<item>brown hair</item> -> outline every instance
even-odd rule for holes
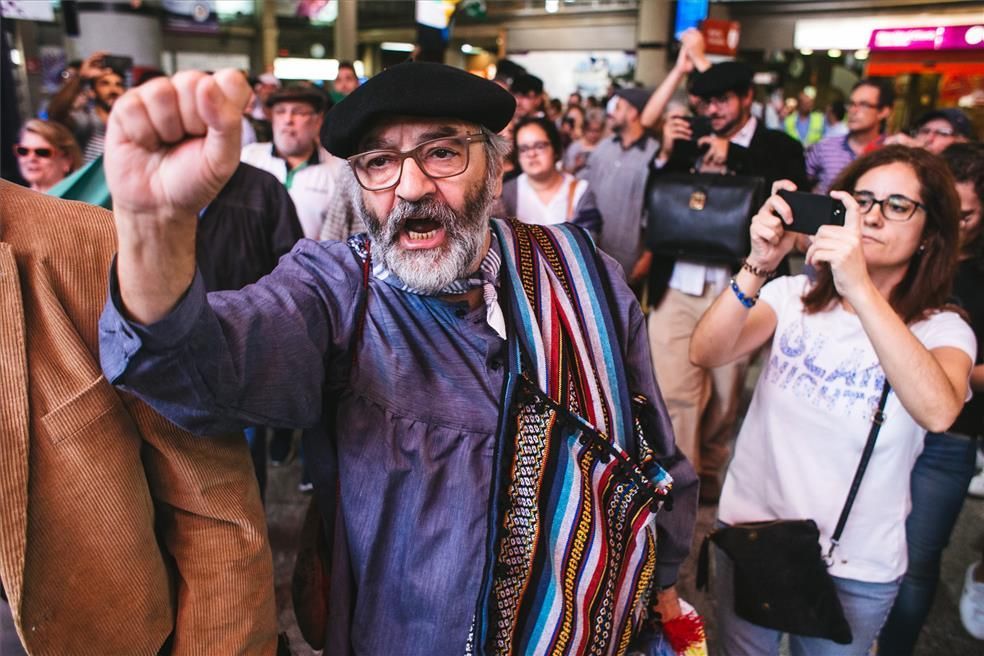
[[[83,162],[81,150],[70,131],[60,123],[38,119],[30,119],[23,125],[21,133],[30,132],[36,134],[47,141],[54,148],[68,156],[70,161],[70,173],[80,168]]]
[[[946,305],[957,263],[958,247],[959,202],[953,178],[942,159],[923,149],[894,145],[885,147],[857,159],[842,171],[832,185],[832,189],[853,192],[858,180],[868,171],[894,163],[903,163],[912,168],[920,184],[920,194],[925,210],[926,218],[921,239],[922,248],[911,257],[904,277],[891,292],[888,301],[897,314],[907,323],[911,323]],[[834,285],[830,267],[822,265],[817,267],[817,281],[802,299],[807,313],[816,313],[826,309],[841,298]]]

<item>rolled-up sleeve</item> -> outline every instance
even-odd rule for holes
[[[141,398],[174,423],[198,435],[237,430],[250,425],[282,427],[310,427],[320,419],[326,359],[348,349],[355,317],[363,295],[360,266],[344,243],[319,243],[303,240],[288,254],[271,274],[241,290],[206,294],[200,274],[176,306],[160,321],[146,327],[127,320],[123,314],[115,263],[110,271],[109,296],[99,324],[101,365],[108,380]]]

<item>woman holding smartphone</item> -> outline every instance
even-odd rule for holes
[[[923,150],[886,146],[857,160],[841,173],[830,194],[846,206],[845,225],[824,225],[812,239],[805,260],[818,271],[815,281],[799,275],[765,282],[798,237],[786,227],[794,222],[789,206],[774,192],[751,222],[751,251],[742,269],[701,319],[692,337],[690,355],[695,364],[712,368],[753,352],[771,339],[773,343],[739,436],[721,496],[718,519],[724,524],[781,519],[814,519],[825,553],[867,439],[875,406],[886,380],[891,386],[879,437],[830,570],[855,641],[845,646],[820,638],[789,636],[792,655],[865,655],[874,641],[892,605],[906,566],[905,518],[909,510],[909,479],[927,431],[947,430],[969,396],[968,380],[976,352],[975,336],[959,314],[946,306],[957,257],[959,205],[952,178],[941,161]],[[721,653],[777,654],[781,633],[746,622],[734,613],[730,560],[715,549],[715,585]],[[779,181],[772,191],[796,188],[790,181]]]

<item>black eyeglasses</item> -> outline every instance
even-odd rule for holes
[[[528,144],[518,145],[517,150],[520,155],[527,155],[535,153],[543,153],[552,146],[549,141],[539,141]]]
[[[422,171],[430,178],[435,179],[449,178],[463,173],[469,165],[469,144],[485,141],[485,135],[477,133],[428,140],[408,151],[385,149],[373,150],[352,156],[347,159],[351,166],[360,185],[368,191],[379,191],[391,188],[397,185],[401,178],[405,159],[413,158]]]
[[[881,200],[876,199],[872,193],[863,191],[856,192],[853,196],[862,214],[868,214],[876,204],[880,206],[883,217],[887,220],[897,222],[904,222],[909,220],[919,208],[925,209],[925,205],[900,194],[892,194]]]
[[[30,148],[18,144],[14,146],[14,151],[18,157],[27,157],[33,153],[38,157],[47,159],[53,157],[54,152],[53,148]]]
[[[878,109],[879,105],[871,103],[864,101],[849,101],[845,103],[845,108],[848,109],[858,108],[867,110],[874,109]]]

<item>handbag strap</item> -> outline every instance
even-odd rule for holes
[[[865,472],[870,460],[881,427],[885,420],[884,410],[891,387],[886,377],[877,409],[872,418],[872,423],[862,455],[853,479],[848,495],[831,539],[831,544],[825,559],[829,566],[832,562],[832,556],[842,534]]]
[[[575,178],[569,184],[567,203],[566,221],[571,221],[574,217],[575,204],[574,203],[577,187],[579,180]]]

